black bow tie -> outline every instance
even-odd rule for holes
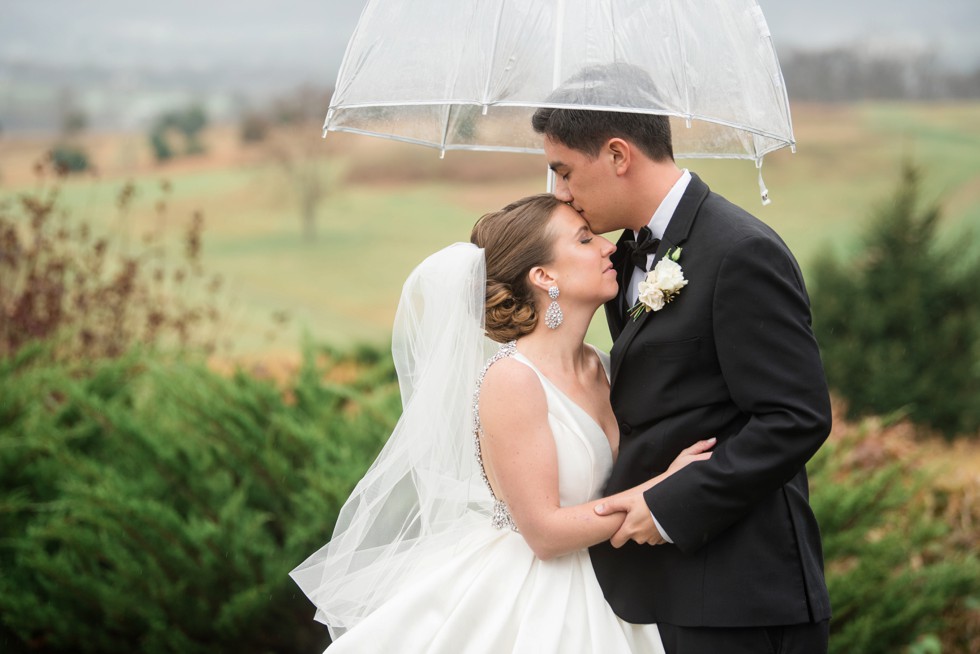
[[[655,253],[661,240],[654,238],[650,229],[645,226],[640,231],[635,241],[627,241],[625,244],[630,251],[630,258],[634,266],[638,267],[644,271],[648,271],[647,261],[649,254]]]

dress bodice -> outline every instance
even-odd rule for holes
[[[529,367],[539,378],[546,397],[549,424],[556,446],[558,469],[559,501],[561,506],[570,506],[587,502],[600,497],[613,464],[612,453],[606,434],[594,418],[565,394],[526,357],[517,350],[515,341],[501,346],[500,350],[488,362],[484,374],[494,362],[505,357],[511,357]],[[501,528],[505,527],[516,528],[505,505],[494,496],[494,525]],[[480,441],[482,430],[479,420],[479,383],[474,402],[477,457],[481,458]],[[608,377],[609,371],[609,360],[607,355],[596,350]],[[479,465],[483,472],[482,457]],[[490,487],[484,471],[484,478]],[[479,378],[482,385],[483,374]]]
[[[514,358],[532,369],[541,381],[546,397],[548,409],[548,421],[555,441],[558,460],[558,472],[559,496],[561,506],[570,506],[584,503],[600,497],[613,463],[610,445],[605,433],[595,419],[565,394],[528,359],[521,352],[516,352]]]

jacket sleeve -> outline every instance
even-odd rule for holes
[[[737,434],[704,434],[720,437],[710,460],[693,463],[645,493],[648,506],[679,549],[686,552],[697,550],[751,510],[755,502],[793,479],[826,439],[831,427],[830,401],[817,344],[812,332],[809,302],[797,264],[783,244],[768,236],[752,235],[732,245],[721,264],[712,301],[713,334],[721,371],[732,401],[748,420]]]

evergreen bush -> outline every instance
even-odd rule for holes
[[[283,389],[243,374],[221,376],[196,363],[132,351],[121,357],[86,363],[55,358],[43,343],[35,343],[0,361],[0,571],[0,649],[5,652],[313,652],[326,644],[326,630],[312,620],[314,610],[287,573],[329,539],[340,506],[386,439],[401,409],[391,359],[367,347],[342,353],[308,347],[297,378]],[[972,538],[954,537],[942,519],[944,503],[910,456],[882,455],[895,438],[864,423],[835,435],[810,463],[812,503],[822,528],[833,611],[831,647],[832,652],[926,652],[939,641],[947,652],[970,652],[963,618],[980,595],[980,570]]]
[[[951,245],[940,244],[937,233],[941,215],[939,206],[919,207],[919,173],[911,164],[904,164],[900,186],[891,201],[878,208],[865,234],[863,249],[846,262],[826,253],[815,263],[812,299],[815,333],[820,343],[829,384],[847,400],[851,415],[907,415],[912,421],[952,436],[958,433],[975,434],[980,427],[980,265],[972,239],[961,238]]]
[[[32,344],[0,362],[0,614],[0,650],[7,652],[315,652],[327,643],[326,630],[312,620],[314,609],[287,573],[328,540],[339,508],[390,432],[400,408],[392,365],[385,359],[368,369],[349,358],[308,351],[303,369],[287,392],[243,374],[223,378],[200,364],[132,351],[120,358],[77,363],[56,358],[45,344]],[[344,384],[323,381],[342,369]]]
[[[896,436],[867,422],[846,428],[842,435],[827,442],[808,465],[812,492],[811,503],[821,528],[832,611],[830,653],[892,654],[909,651],[929,652],[929,643],[947,642],[946,652],[970,652],[971,642],[978,634],[960,633],[956,629],[970,629],[958,617],[975,609],[980,596],[980,561],[973,546],[954,536],[938,510],[937,494],[927,473],[916,468],[915,456],[905,451],[900,457],[889,453],[888,442]]]

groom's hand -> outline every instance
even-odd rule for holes
[[[621,548],[627,541],[632,540],[639,544],[658,545],[667,542],[658,528],[642,493],[663,478],[672,474],[694,462],[706,460],[711,457],[711,450],[718,441],[714,436],[697,442],[682,451],[664,474],[654,478],[630,492],[623,493],[609,498],[595,508],[595,512],[601,516],[624,511],[627,515],[621,527],[610,540],[614,548]]]
[[[618,512],[623,512],[627,514],[623,524],[610,540],[613,547],[618,548],[622,547],[627,541],[632,540],[639,544],[656,545],[666,542],[655,525],[652,515],[640,491],[616,498],[611,498],[595,508],[595,512],[601,515],[607,515]]]

